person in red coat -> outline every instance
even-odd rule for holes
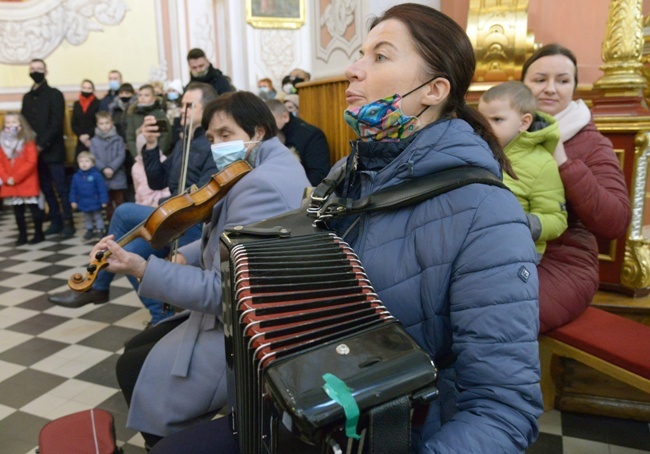
[[[561,139],[554,154],[565,190],[568,214],[568,229],[557,239],[548,243],[547,248],[538,269],[540,288],[539,302],[540,310],[540,334],[574,320],[589,306],[599,286],[599,267],[597,238],[613,240],[625,234],[631,219],[631,205],[623,173],[610,141],[598,132],[589,109],[582,100],[573,101],[573,94],[577,84],[577,61],[571,51],[557,44],[549,44],[539,49],[525,63],[522,70],[522,80],[536,96],[538,109],[555,117],[558,121]]]
[[[45,239],[42,228],[44,217],[44,213],[38,204],[38,198],[40,191],[37,168],[38,155],[35,140],[35,134],[27,122],[21,114],[16,112],[10,112],[5,115],[3,128],[0,134],[0,198],[9,199],[9,203],[13,208],[19,233],[16,245],[21,245],[27,243],[27,230],[25,216],[25,206],[29,207],[32,214],[35,228],[35,235],[28,243],[33,244],[39,243]]]

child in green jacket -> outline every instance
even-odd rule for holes
[[[536,111],[536,100],[529,88],[522,83],[513,81],[494,86],[485,92],[480,99],[478,109],[487,119],[519,178],[516,180],[504,173],[504,182],[517,197],[527,215],[530,230],[540,259],[546,248],[546,242],[559,237],[567,227],[567,215],[564,189],[553,153],[559,141],[559,132],[556,120],[552,116]]]

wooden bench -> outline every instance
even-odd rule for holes
[[[544,334],[539,337],[540,355],[542,366],[541,384],[544,401],[545,411],[556,407],[557,387],[562,380],[562,367],[554,367],[560,359],[571,359],[650,395],[650,327],[611,313],[591,307],[573,322]],[[632,411],[631,414],[619,413],[610,415],[621,417],[646,418],[641,413]]]

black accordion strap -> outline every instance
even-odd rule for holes
[[[370,410],[369,415],[369,454],[409,454],[411,429],[410,424],[410,416],[411,406],[409,396],[404,396],[376,407]]]
[[[328,200],[317,209],[313,208],[316,203],[312,203],[311,211],[317,213],[319,219],[327,219],[332,217],[356,214],[368,211],[381,211],[394,210],[415,204],[466,185],[478,183],[497,186],[507,189],[503,182],[491,172],[482,168],[470,166],[462,166],[424,176],[387,188],[355,201],[343,198],[333,197]]]

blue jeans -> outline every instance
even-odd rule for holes
[[[124,203],[116,208],[108,228],[108,234],[114,234],[117,242],[129,232],[136,229],[156,208],[132,203]],[[122,246],[125,250],[136,254],[146,259],[151,255],[163,258],[169,254],[169,247],[156,250],[152,248],[150,244],[140,237]],[[153,299],[139,296],[141,300],[152,316],[152,323],[155,323],[174,314],[174,310],[163,311],[163,302]],[[101,270],[92,288],[96,290],[107,291],[115,275],[116,274]],[[184,235],[179,238],[179,247],[190,243],[201,237],[202,224],[197,224],[186,231]],[[135,277],[127,276],[137,293],[139,284]]]

